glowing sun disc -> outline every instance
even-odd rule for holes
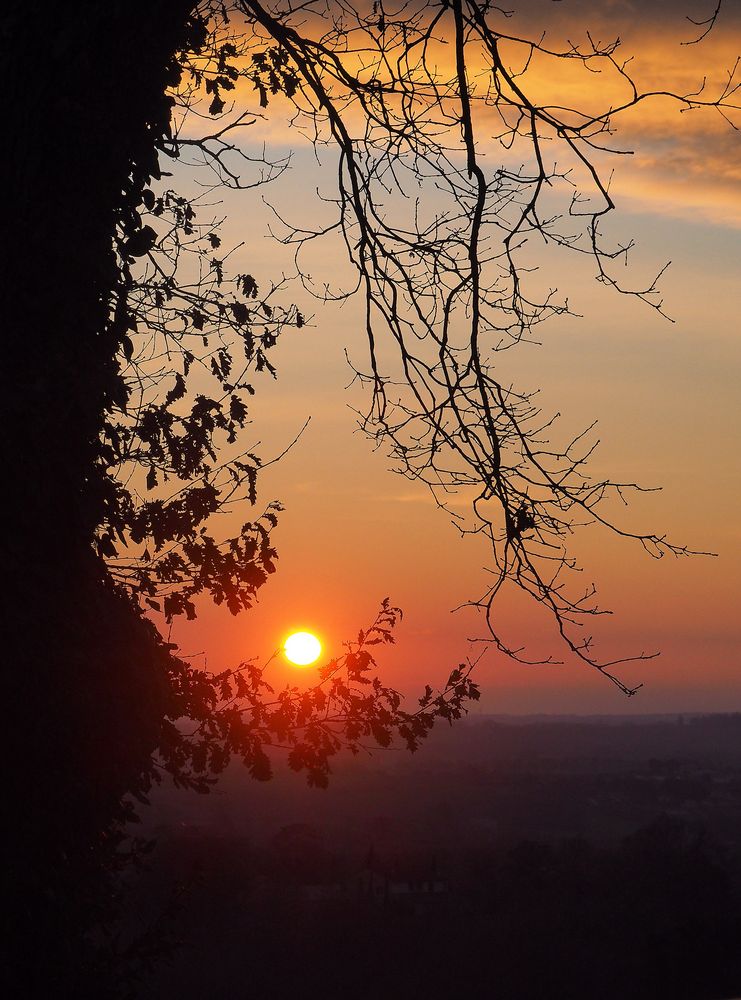
[[[321,654],[321,644],[314,634],[306,632],[297,632],[287,637],[283,648],[287,659],[295,665],[304,666],[314,663]]]

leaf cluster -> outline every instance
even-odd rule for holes
[[[156,759],[140,790],[139,798],[166,772],[180,786],[206,793],[231,761],[239,760],[256,780],[268,780],[272,773],[271,755],[283,752],[292,771],[305,772],[309,786],[327,787],[332,760],[342,749],[355,754],[377,747],[388,748],[395,742],[414,752],[430,733],[437,719],[451,723],[466,713],[469,702],[479,700],[479,688],[471,678],[473,663],[464,663],[452,670],[443,688],[435,691],[428,685],[414,710],[407,709],[399,691],[384,684],[375,673],[374,647],[394,642],[392,631],[402,614],[385,599],[374,622],[351,642],[346,643],[344,653],[318,670],[318,681],[306,689],[291,684],[277,692],[266,679],[266,669],[249,660],[215,676],[174,657],[171,680],[173,700]]]
[[[188,46],[172,62],[169,92],[163,96],[151,125],[148,151],[133,163],[117,218],[114,245],[117,278],[111,296],[107,336],[118,345],[117,368],[106,400],[98,454],[104,512],[96,537],[97,553],[107,561],[113,579],[168,620],[179,614],[195,617],[195,598],[204,593],[235,613],[252,605],[257,590],[274,570],[277,553],[269,539],[282,507],[274,500],[225,539],[214,532],[218,517],[257,503],[258,477],[264,462],[253,446],[244,450],[243,435],[250,424],[250,402],[257,378],[277,375],[270,353],[287,327],[302,328],[306,319],[295,306],[272,302],[281,282],[263,289],[252,274],[227,272],[231,252],[222,250],[221,219],[201,216],[211,191],[190,199],[167,186],[161,159],[180,160],[194,143],[179,136],[184,116],[206,95],[209,117],[220,118],[224,105],[221,95],[235,86],[237,45],[217,38],[203,19],[196,19]]]

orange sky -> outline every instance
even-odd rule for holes
[[[645,712],[741,709],[739,496],[741,492],[739,373],[741,369],[739,250],[741,211],[738,134],[710,115],[684,115],[659,104],[626,123],[625,140],[637,153],[618,162],[613,188],[620,212],[615,228],[639,239],[634,264],[638,275],[673,260],[663,284],[671,324],[640,304],[611,294],[571,259],[548,260],[547,280],[566,292],[581,318],[552,321],[542,347],[524,346],[503,356],[500,366],[523,387],[543,387],[543,410],[563,413],[564,436],[598,418],[601,444],[593,465],[613,476],[665,487],[663,492],[642,497],[624,516],[627,525],[666,533],[694,547],[719,552],[718,558],[652,562],[637,547],[589,528],[575,544],[588,581],[597,580],[603,605],[616,611],[599,629],[604,653],[663,650],[660,658],[624,668],[621,677],[646,686],[631,702],[585,665],[522,667],[488,651],[477,668],[485,712]],[[172,634],[186,653],[205,652],[209,667],[221,668],[249,656],[267,657],[293,627],[315,628],[330,653],[371,619],[380,599],[387,595],[406,612],[396,647],[380,655],[382,676],[405,692],[443,681],[451,666],[480,650],[467,641],[483,632],[473,613],[450,610],[486,589],[485,550],[473,539],[462,540],[422,489],[389,473],[386,459],[357,432],[348,404],[363,402],[352,389],[343,349],[363,363],[365,346],[358,303],[316,308],[297,287],[288,292],[314,317],[313,326],[286,335],[276,354],[280,378],[260,381],[248,433],[266,459],[282,450],[310,416],[309,428],[291,452],[262,475],[260,500],[280,499],[287,507],[274,538],[280,552],[279,571],[263,589],[257,609],[233,619],[225,610],[201,606],[197,623],[177,623]],[[639,54],[635,65],[651,86],[665,71],[670,83],[681,83],[704,65],[717,78],[739,51],[738,4],[704,44],[680,49],[671,43],[691,31],[680,9],[670,28],[659,30],[670,4],[590,3],[588,10],[601,31],[616,25]],[[291,265],[285,250],[266,237],[270,215],[255,191],[225,196],[226,242],[247,241],[232,265],[265,280]],[[264,194],[297,224],[319,213],[315,189],[332,190],[332,157],[317,165],[306,145],[297,140],[292,168]],[[554,651],[556,639],[538,609],[504,599],[497,614],[506,637]],[[572,35],[586,6],[565,3],[543,8],[552,30]],[[289,134],[277,110],[244,141],[268,142],[276,152],[285,149]],[[347,266],[332,252],[310,261],[315,280],[336,280]],[[565,79],[560,86],[578,95],[578,82]],[[275,681],[288,676],[288,667],[275,666]]]

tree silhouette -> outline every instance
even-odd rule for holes
[[[580,523],[594,523],[637,543],[652,557],[687,555],[689,549],[655,533],[634,533],[613,519],[610,501],[625,500],[641,486],[591,477],[587,464],[596,444],[589,429],[559,444],[554,417],[541,412],[534,393],[520,391],[508,381],[501,352],[533,338],[543,322],[570,313],[567,297],[539,290],[532,242],[590,259],[597,279],[611,290],[637,297],[661,313],[658,277],[645,287],[624,288],[616,275],[632,246],[610,243],[603,233],[605,219],[614,209],[604,155],[622,151],[612,143],[616,123],[625,112],[656,97],[670,97],[684,110],[711,108],[725,114],[738,109],[734,69],[718,93],[659,94],[642,90],[619,55],[619,40],[553,47],[542,35],[520,36],[508,29],[508,12],[489,4],[449,0],[437,4],[407,3],[396,12],[387,4],[290,4],[278,13],[259,3],[242,2],[254,85],[266,105],[270,92],[285,89],[295,104],[294,124],[318,142],[332,142],[339,151],[336,217],[314,232],[285,221],[285,241],[296,248],[297,270],[311,288],[302,252],[335,235],[358,271],[355,292],[364,297],[369,365],[355,374],[368,388],[369,404],[359,420],[372,439],[388,449],[399,473],[426,485],[441,508],[460,491],[473,495],[468,518],[448,512],[463,533],[479,534],[488,544],[493,585],[474,605],[484,612],[490,641],[508,656],[528,661],[527,652],[502,636],[492,611],[503,586],[517,587],[547,610],[567,651],[604,673],[626,693],[633,693],[610,669],[633,655],[608,662],[598,656],[583,626],[601,613],[594,588],[574,582],[575,563],[568,542]],[[526,70],[536,60],[542,72],[556,77],[562,66],[579,66],[600,83],[597,107],[559,106],[533,84]]]
[[[460,527],[484,536],[490,546],[495,583],[481,601],[494,643],[517,659],[525,656],[492,628],[491,605],[504,583],[513,583],[549,609],[567,648],[626,688],[573,630],[580,620],[600,613],[592,594],[570,593],[563,580],[575,566],[564,543],[583,516],[637,541],[652,555],[687,553],[658,534],[632,535],[610,520],[601,504],[638,486],[589,479],[584,467],[591,450],[583,435],[559,447],[548,442],[552,421],[498,374],[498,352],[531,336],[538,324],[569,309],[554,293],[539,297],[529,284],[525,240],[532,233],[567,252],[590,255],[601,282],[622,292],[610,267],[630,249],[603,243],[600,222],[615,207],[594,160],[622,111],[647,100],[617,57],[617,43],[553,50],[544,41],[507,34],[505,12],[474,0],[389,5],[216,3],[77,0],[71,8],[43,12],[12,2],[1,21],[7,61],[9,149],[3,164],[6,198],[2,312],[7,330],[2,396],[6,404],[5,465],[12,475],[6,543],[9,621],[11,801],[25,803],[17,822],[17,865],[26,899],[18,941],[39,941],[60,969],[80,966],[80,951],[58,929],[85,927],[107,892],[89,875],[117,850],[124,792],[144,793],[163,766],[179,781],[201,788],[236,755],[259,777],[267,776],[266,746],[289,745],[292,764],[321,784],[333,753],[369,739],[384,745],[396,732],[413,748],[437,717],[455,718],[476,693],[468,665],[456,669],[442,692],[425,691],[418,711],[406,712],[398,694],[366,676],[373,663],[368,646],[388,639],[397,612],[386,602],[378,619],[307,694],[289,690],[273,698],[252,664],[214,678],[182,661],[143,612],[193,616],[200,594],[243,610],[274,567],[275,504],[249,517],[235,538],[218,539],[213,518],[229,504],[257,504],[260,457],[237,449],[258,375],[274,375],[269,352],[285,328],[305,321],[279,282],[263,290],[251,274],[230,275],[216,224],[163,182],[167,158],[199,157],[220,184],[244,187],[237,134],[250,118],[231,94],[247,84],[262,109],[277,95],[294,103],[294,125],[338,151],[337,221],[319,233],[285,225],[305,290],[313,290],[301,263],[304,246],[337,234],[358,271],[357,290],[365,299],[369,366],[357,376],[370,390],[363,428],[390,448],[402,474],[425,483],[443,508],[448,491],[464,486],[475,494],[471,520]],[[512,46],[526,57],[578,63],[614,75],[628,96],[595,114],[537,102],[510,61]],[[487,173],[479,156],[480,118],[484,112],[496,121],[504,162]],[[736,87],[731,73],[722,93],[671,95],[685,107],[734,111]],[[575,188],[562,206],[548,198],[570,183],[573,163],[582,167],[598,207]],[[212,123],[199,139],[182,126],[193,111]],[[381,338],[395,347],[395,369],[378,360]],[[630,292],[660,309],[656,285]],[[184,716],[196,721],[190,735],[174,724]],[[265,179],[284,168],[279,162],[262,166]],[[478,70],[486,69],[486,86],[473,86]]]
[[[164,153],[201,162],[217,184],[244,188],[242,168],[253,165],[239,143],[240,131],[251,122],[249,88],[262,111],[279,95],[291,103],[290,126],[336,153],[337,190],[334,217],[314,231],[292,223],[274,206],[287,245],[293,246],[300,289],[322,302],[357,294],[365,299],[368,367],[354,372],[369,394],[359,425],[390,454],[399,473],[424,484],[462,532],[479,535],[489,546],[493,584],[473,605],[484,612],[488,640],[513,659],[534,662],[495,627],[493,609],[502,588],[514,586],[546,609],[567,652],[601,671],[627,694],[635,693],[611,669],[617,664],[655,654],[600,659],[583,627],[602,613],[593,585],[583,589],[568,542],[579,526],[591,522],[638,544],[653,558],[691,553],[658,533],[635,533],[614,520],[612,507],[643,487],[590,476],[588,461],[597,445],[590,428],[559,444],[555,417],[541,412],[534,393],[520,391],[507,381],[501,352],[533,338],[546,319],[570,314],[567,297],[538,289],[533,236],[547,247],[591,259],[597,279],[614,292],[635,296],[663,314],[658,276],[645,287],[624,288],[616,276],[633,244],[608,244],[603,223],[615,207],[608,186],[609,157],[623,152],[612,140],[620,116],[655,97],[670,98],[683,110],[713,109],[726,117],[738,109],[735,67],[715,94],[642,91],[619,56],[620,42],[569,44],[564,49],[507,31],[507,13],[480,3],[406,3],[401,11],[325,1],[273,9],[256,2],[201,9],[212,30],[199,50],[182,62],[184,72]],[[144,206],[151,215],[172,220],[160,236],[138,216],[136,232],[148,232],[149,270],[129,281],[134,319],[141,317],[149,363],[143,370],[128,348],[140,393],[136,419],[125,433],[139,437],[139,448],[128,447],[125,464],[148,463],[147,487],[157,486],[159,465],[190,482],[167,507],[159,500],[136,507],[128,490],[101,540],[106,555],[119,558],[116,537],[132,529],[136,541],[160,534],[157,559],[119,560],[114,570],[152,600],[166,582],[165,612],[193,612],[190,596],[205,589],[238,608],[271,568],[264,528],[275,524],[275,508],[243,528],[247,536],[219,548],[209,535],[181,557],[166,547],[186,524],[195,526],[242,489],[254,504],[259,458],[251,454],[212,470],[214,435],[233,439],[252,390],[251,373],[273,370],[266,355],[287,323],[304,324],[296,307],[276,309],[279,289],[272,285],[262,296],[252,275],[235,277],[236,299],[224,291],[224,253],[213,256],[220,239],[210,226],[197,226],[194,205],[170,193],[163,199],[150,192]],[[598,108],[559,107],[538,94],[525,71],[536,59],[550,74],[577,65],[600,81]],[[344,248],[358,275],[353,289],[316,287],[305,253],[332,239]],[[184,396],[195,344],[205,334],[198,362],[216,379],[221,398],[196,397],[174,438],[172,403]],[[177,284],[178,266],[185,248],[199,258],[196,284]],[[462,491],[472,497],[468,517],[447,510],[449,497]],[[172,378],[172,351],[183,353],[183,373],[158,395],[161,376]],[[489,169],[479,147],[492,141],[502,157]],[[244,348],[248,363],[235,381],[233,344]],[[219,122],[193,138],[193,114]],[[260,181],[281,173],[287,162],[264,162]],[[248,563],[253,581],[239,580],[238,566]],[[197,444],[181,455],[183,437]],[[173,318],[183,321],[174,337]]]

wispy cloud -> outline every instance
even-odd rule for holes
[[[715,0],[603,0],[598,4],[584,0],[528,0],[509,18],[490,16],[498,29],[513,36],[538,38],[545,32],[545,43],[554,48],[620,38],[616,59],[629,60],[630,71],[640,90],[690,94],[704,84],[704,95],[710,99],[722,90],[741,50],[741,3],[725,1],[715,28],[700,44],[684,45],[703,31],[688,20],[702,21],[714,12]],[[630,156],[601,157],[607,176],[615,169],[614,190],[622,200],[645,212],[700,219],[725,226],[741,226],[741,177],[738,132],[712,108],[682,113],[680,103],[658,96],[616,116],[617,133],[607,144],[634,153]],[[597,74],[573,60],[556,60],[535,56],[521,82],[538,103],[602,113],[627,101],[630,90],[614,70]],[[235,112],[253,107],[256,123],[242,131],[244,142],[254,149],[264,142],[269,157],[306,142],[291,124],[292,106],[282,95],[275,96],[264,113],[257,108],[257,95],[246,80],[235,91]],[[494,112],[478,105],[478,142],[490,165],[508,154],[491,138],[501,129]],[[434,49],[440,73],[452,75],[452,47],[443,43]],[[481,95],[488,82],[483,61],[480,74],[475,71],[476,49],[471,45],[471,79]],[[502,49],[514,67],[524,61],[525,50],[511,42]],[[354,125],[352,107],[346,111],[350,127]],[[741,115],[736,113],[735,125],[741,126]]]

